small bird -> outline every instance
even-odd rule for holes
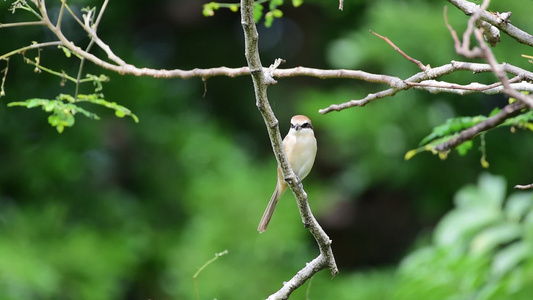
[[[310,119],[303,115],[297,115],[292,117],[291,122],[291,126],[289,132],[283,140],[283,146],[292,169],[301,181],[308,175],[314,163],[317,149],[317,145]],[[258,227],[259,233],[263,233],[267,228],[275,209],[276,205],[288,186],[283,177],[280,167],[278,165],[277,174],[277,184],[274,192],[262,217]]]

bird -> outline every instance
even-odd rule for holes
[[[291,125],[288,133],[283,140],[282,144],[292,169],[301,181],[308,175],[312,168],[316,156],[317,148],[317,144],[311,121],[307,116],[301,115],[296,115],[291,118]],[[280,167],[278,165],[277,172],[277,184],[265,211],[258,226],[259,233],[266,231],[275,209],[278,202],[288,186],[283,177]]]

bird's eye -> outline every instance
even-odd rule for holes
[[[290,126],[290,128],[295,128],[295,125],[291,123]]]
[[[305,123],[300,126],[303,128],[312,128],[312,125],[309,123]]]

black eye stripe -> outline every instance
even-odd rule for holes
[[[313,129],[312,125],[309,123],[304,123],[298,127],[303,128],[309,128]],[[295,125],[291,123],[290,128],[296,128],[296,125]]]

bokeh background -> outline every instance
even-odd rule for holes
[[[104,85],[105,98],[130,108],[140,119],[139,123],[115,117],[112,111],[89,105],[83,107],[98,113],[103,120],[95,121],[77,115],[75,126],[60,134],[47,123],[47,114],[40,109],[8,108],[6,103],[34,98],[54,98],[60,93],[74,93],[74,84],[60,85],[61,79],[45,73],[35,73],[20,55],[11,57],[5,87],[7,95],[0,99],[0,299],[196,299],[192,275],[217,252],[230,251],[207,267],[197,278],[200,299],[264,299],[319,253],[313,239],[302,226],[292,193],[285,194],[266,233],[259,235],[255,229],[274,188],[276,163],[261,116],[257,111],[250,77],[210,78],[205,84],[199,79],[158,79],[118,75],[86,63],[86,73],[108,75],[112,80]],[[427,152],[405,161],[403,156],[436,127],[450,117],[485,114],[508,103],[506,97],[473,94],[464,97],[411,90],[364,106],[322,116],[318,110],[331,104],[361,98],[386,86],[351,80],[324,80],[303,77],[283,79],[269,89],[269,99],[285,136],[292,114],[305,114],[313,120],[319,148],[315,166],[304,183],[314,213],[332,239],[340,274],[332,281],[328,271],[323,271],[290,298],[300,299],[480,299],[489,285],[488,299],[530,299],[533,268],[526,255],[510,266],[512,281],[504,273],[494,278],[494,251],[514,241],[531,241],[531,225],[521,227],[519,236],[509,235],[475,260],[469,251],[471,236],[461,239],[460,260],[446,260],[447,244],[436,238],[435,227],[444,215],[453,213],[463,198],[454,195],[466,185],[480,204],[497,196],[493,206],[501,213],[501,204],[514,185],[532,182],[532,133],[522,130],[496,129],[485,136],[490,175],[480,166],[479,138],[465,157],[453,152],[444,161]],[[368,30],[385,35],[409,55],[433,66],[464,59],[456,55],[443,19],[443,7],[448,5],[450,22],[459,33],[466,27],[467,17],[445,1],[413,0],[346,1],[342,13],[335,1],[305,0],[301,7],[283,6],[284,18],[275,20],[271,28],[259,25],[261,60],[267,66],[279,57],[288,61],[282,67],[350,68],[406,78],[419,70]],[[212,18],[202,16],[202,1],[168,0],[146,1],[111,1],[99,27],[99,34],[121,58],[140,67],[178,69],[245,66],[243,35],[239,14],[221,8]],[[2,54],[31,43],[54,40],[52,34],[37,26],[0,29],[0,50]],[[513,12],[512,23],[532,33],[531,0],[492,2],[490,10]],[[498,59],[528,69],[533,66],[519,54],[532,54],[532,49],[502,35],[502,43],[493,49]],[[40,53],[42,65],[75,75],[80,61],[55,48],[46,48]],[[461,83],[494,81],[494,75],[464,72],[446,76],[447,80]],[[0,23],[32,20],[32,15],[7,11],[12,1],[1,1]],[[62,26],[66,35],[80,45],[86,45],[88,38],[69,17]],[[474,212],[450,225],[452,231],[480,217]],[[86,6],[99,6],[103,1],[69,1],[76,12]],[[51,15],[57,14],[61,1],[47,1]],[[86,85],[81,92],[91,93],[94,87]],[[36,50],[25,53],[29,57],[37,56]],[[526,215],[529,205],[517,210]]]

